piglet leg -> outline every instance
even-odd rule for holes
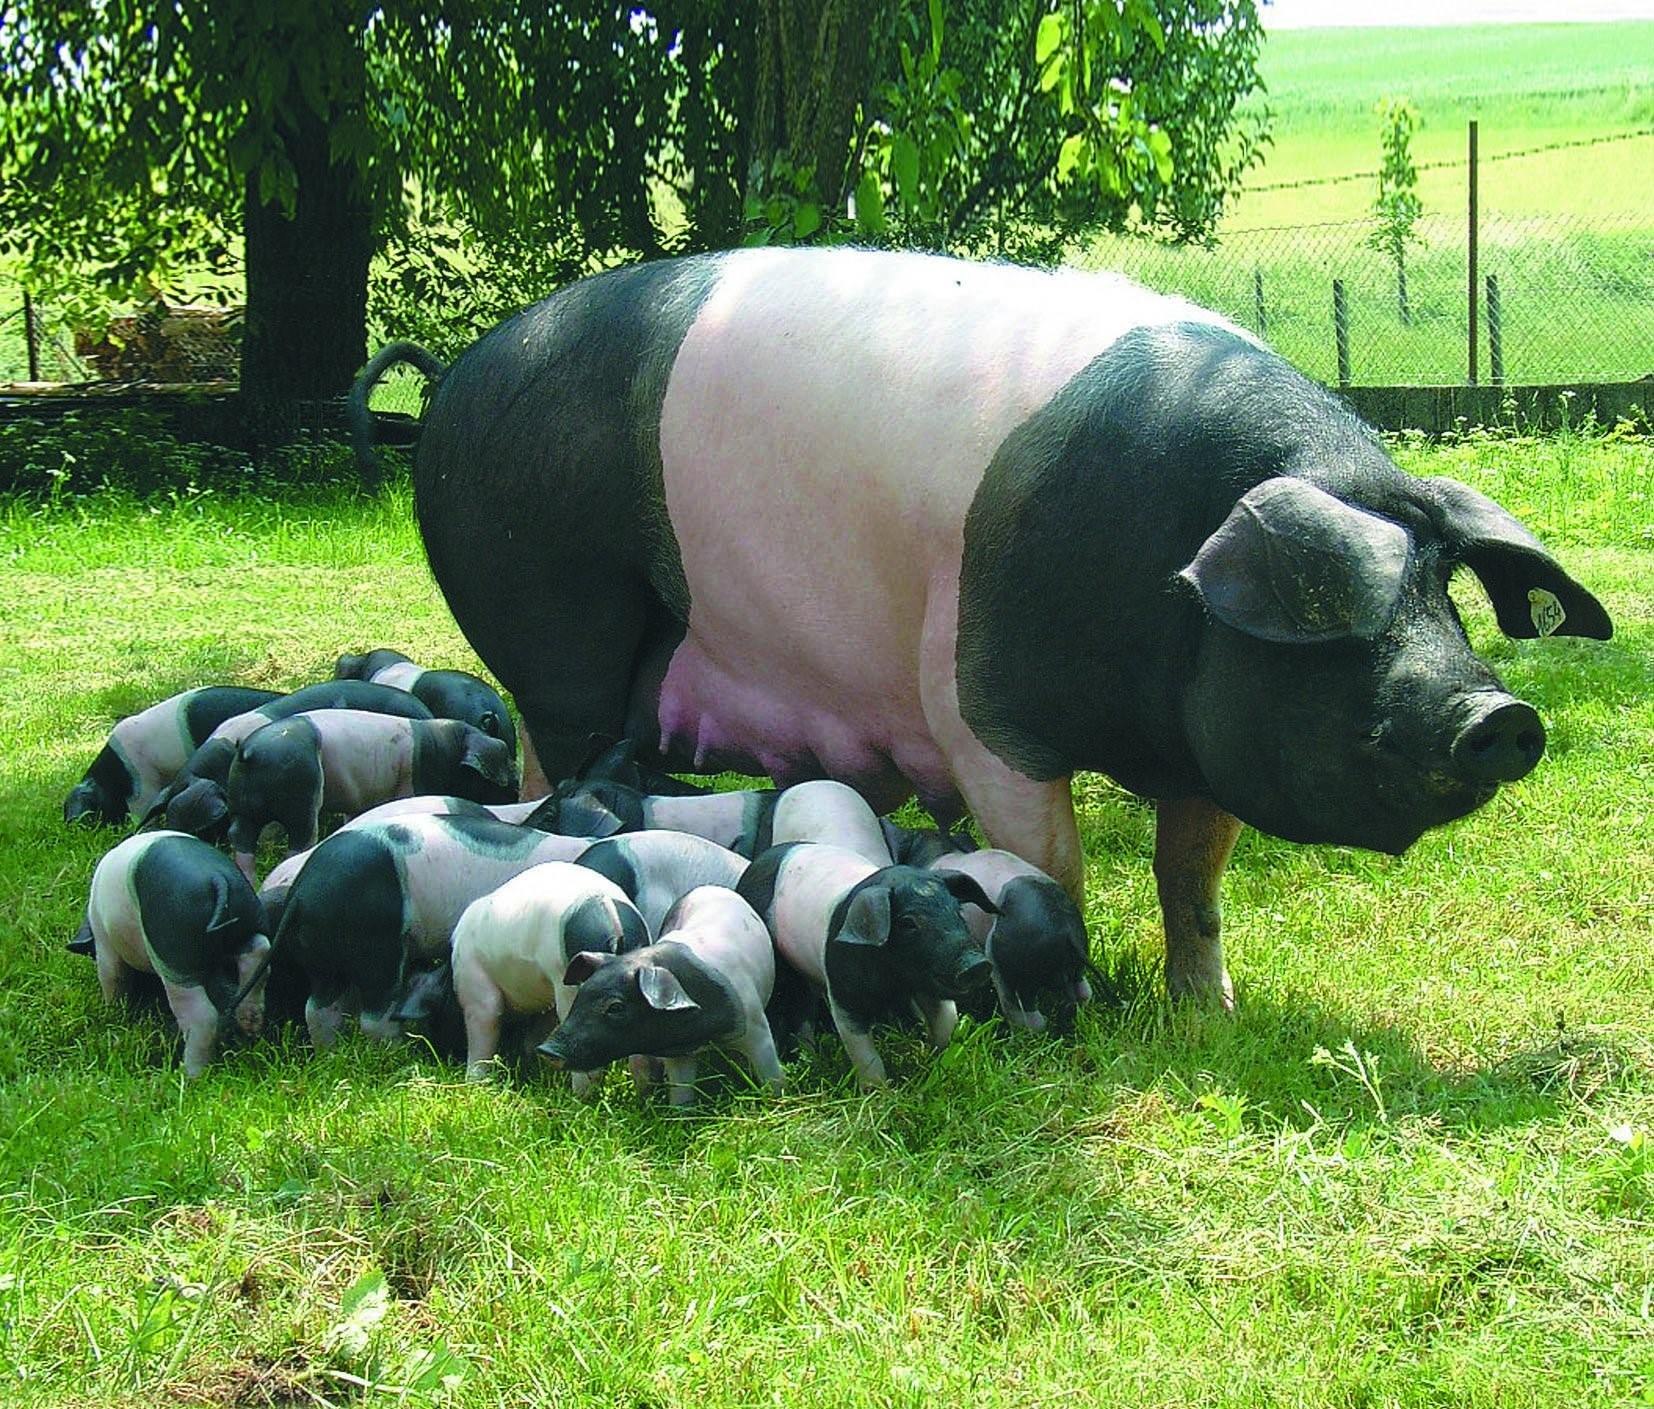
[[[106,1003],[113,1005],[118,1003],[126,996],[130,983],[130,976],[135,971],[113,952],[112,945],[96,941],[94,951],[97,972],[101,989]]]
[[[751,1066],[758,1077],[777,1093],[782,1089],[784,1072],[777,1053],[772,1031],[767,1020],[761,1014],[749,1027],[744,1043],[744,1051]]]
[[[916,998],[913,1004],[915,1011],[925,1025],[932,1046],[939,1051],[948,1046],[958,1021],[957,1005],[951,1000],[936,998],[922,999]]]
[[[868,1028],[844,1010],[829,996],[829,1007],[834,1023],[860,1083],[864,1089],[880,1088],[888,1084],[888,1077],[882,1059],[870,1037]]]
[[[1219,1002],[1226,1010],[1234,1007],[1232,984],[1224,965],[1221,931],[1221,878],[1242,826],[1238,820],[1203,798],[1185,798],[1159,801],[1154,865],[1166,939],[1166,984],[1172,998],[1193,997]]]
[[[674,1106],[683,1107],[694,1103],[696,1095],[697,1058],[693,1055],[663,1059],[668,1082],[668,1101]]]
[[[219,1030],[219,1013],[203,988],[196,986],[182,986],[163,979],[163,985],[169,1004],[184,1037],[183,1065],[186,1075],[192,1079],[198,1077],[210,1063],[216,1049]]]
[[[453,972],[455,996],[461,1007],[467,1039],[467,1080],[475,1082],[486,1081],[499,1050],[504,1009],[504,994],[468,953],[455,962]]]
[[[1046,1024],[1045,1016],[1036,1010],[1024,1009],[996,971],[992,979],[1001,1011],[1008,1023],[1035,1031],[1043,1030]]]
[[[265,990],[268,974],[266,969],[234,1014],[226,1014],[247,1038],[256,1038],[262,1032],[264,1021]],[[269,939],[262,935],[255,935],[237,959],[237,992],[246,985],[260,966],[270,947]]]

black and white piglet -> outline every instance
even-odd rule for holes
[[[1085,920],[1066,891],[1044,872],[1006,850],[986,849],[967,854],[949,853],[930,862],[931,870],[973,877],[999,909],[996,916],[972,909],[965,917],[992,966],[993,987],[1006,1021],[1035,1030],[1043,1029],[1047,1020],[1036,1005],[1047,994],[1053,1001],[1053,1017],[1061,1022],[1071,1019],[1076,1004],[1089,1001],[1092,992],[1084,975],[1089,956]]]
[[[513,758],[517,756],[518,742],[510,714],[498,692],[477,676],[462,671],[423,668],[399,651],[382,648],[359,654],[342,654],[336,662],[335,675],[337,679],[357,679],[407,691],[427,706],[435,718],[459,719],[506,743]]]
[[[997,909],[974,878],[904,866],[878,866],[852,850],[815,843],[793,843],[771,848],[752,863],[736,890],[764,920],[783,959],[818,991],[824,991],[831,1016],[863,1087],[880,1086],[887,1080],[884,1065],[868,1033],[879,1019],[917,1013],[938,1050],[948,1044],[957,1020],[956,1002],[988,983],[990,965],[961,913],[961,905],[973,905],[992,915]]]
[[[576,954],[616,954],[648,944],[648,933],[642,916],[617,884],[592,869],[551,860],[521,872],[467,907],[452,933],[452,984],[465,1020],[468,1077],[482,1080],[504,1044],[519,1050],[531,1049],[571,1008],[575,995],[564,974]],[[574,1084],[577,1094],[585,1094],[593,1085],[587,1074],[607,1061],[575,1069]],[[504,1034],[508,1026],[517,1030],[508,1044]]]
[[[143,826],[155,820],[164,812],[167,827],[210,838],[219,836],[229,817],[225,789],[238,742],[271,722],[320,709],[351,709],[404,718],[429,719],[432,713],[417,699],[403,691],[355,680],[342,680],[304,687],[224,720],[187,759],[174,778],[142,816]]]
[[[775,955],[770,936],[760,917],[734,892],[722,886],[700,886],[683,896],[665,919],[658,942],[638,949],[597,947],[568,956],[561,984],[574,986],[573,1000],[555,1031],[537,1050],[557,1065],[578,1072],[590,1072],[622,1057],[640,1054],[664,1059],[672,1104],[683,1105],[693,1101],[698,1052],[711,1044],[727,1044],[742,1051],[759,1078],[778,1090],[784,1078],[766,1012],[775,983]]]
[[[194,751],[226,720],[280,697],[275,692],[234,686],[210,686],[185,691],[116,722],[105,745],[64,801],[64,821],[116,826],[131,816],[142,817],[184,766]]]
[[[246,737],[237,746],[228,777],[229,839],[238,865],[252,879],[254,854],[261,831],[272,822],[285,828],[290,853],[314,845],[322,811],[356,814],[388,800],[420,794],[451,794],[482,803],[505,803],[515,796],[518,774],[504,742],[457,720],[411,720],[353,710],[319,710],[272,723]]]
[[[314,1046],[331,1047],[347,1014],[357,1011],[364,1033],[387,1040],[400,1036],[406,1022],[426,1017],[442,997],[444,986],[421,977],[448,963],[452,933],[468,905],[517,875],[546,861],[573,861],[589,842],[544,833],[487,818],[417,815],[333,834],[311,852],[286,893],[271,953],[297,964],[310,990],[304,1016]]]
[[[94,871],[85,921],[70,949],[94,954],[103,995],[112,1004],[122,999],[133,973],[156,973],[184,1038],[184,1070],[193,1079],[211,1062],[225,1024],[232,1023],[247,1037],[256,1037],[263,1027],[262,960],[269,949],[264,911],[246,879],[218,850],[184,833],[157,831],[131,836],[103,855]]]

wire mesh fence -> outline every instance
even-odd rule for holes
[[[1231,231],[1212,247],[1171,246],[1116,236],[1095,239],[1074,262],[1119,271],[1157,289],[1183,294],[1257,332],[1309,375],[1324,382],[1376,386],[1464,384],[1468,375],[1469,281],[1467,223],[1463,217],[1432,215],[1419,219],[1399,261],[1375,239],[1380,225],[1371,219]],[[1654,374],[1654,212],[1616,216],[1514,216],[1484,213],[1478,224],[1478,380],[1516,384],[1634,381]],[[34,378],[47,382],[136,381],[179,383],[234,382],[239,360],[240,310],[153,304],[122,310],[97,329],[80,326],[62,309],[37,301],[33,307]],[[22,288],[0,278],[0,384],[31,378]]]
[[[1181,293],[1260,334],[1309,375],[1324,382],[1366,385],[1452,385],[1466,382],[1469,372],[1470,285],[1468,224],[1464,218],[1441,215],[1420,218],[1398,259],[1378,241],[1381,226],[1374,219],[1235,231],[1211,248],[1175,247],[1115,237],[1094,242],[1080,263],[1120,271],[1163,291]],[[1516,217],[1485,213],[1478,223],[1477,372],[1482,383],[1629,382],[1654,373],[1654,211],[1644,215]]]

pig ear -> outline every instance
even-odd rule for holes
[[[409,978],[401,998],[393,1004],[392,1020],[403,1023],[424,1021],[430,1018],[454,992],[452,969],[449,964],[443,963],[434,969],[417,972]]]
[[[661,1011],[692,1010],[700,1006],[690,997],[670,970],[657,965],[645,965],[639,969],[638,981],[643,997],[652,1008]]]
[[[852,899],[837,938],[849,943],[873,946],[883,946],[888,942],[891,926],[890,890],[884,885],[864,886]]]
[[[461,760],[461,765],[472,769],[497,786],[508,788],[515,787],[518,781],[515,769],[509,757],[509,751],[501,740],[496,739],[471,726],[467,726]]]
[[[557,810],[556,825],[560,833],[567,836],[601,838],[612,836],[625,830],[625,824],[617,814],[589,793],[577,792],[562,800]]]
[[[1493,605],[1501,632],[1514,639],[1560,634],[1606,639],[1612,636],[1612,624],[1605,610],[1593,595],[1571,579],[1534,536],[1513,515],[1473,488],[1448,478],[1425,479],[1441,530],[1453,555],[1476,573]]]
[[[974,878],[959,872],[945,872],[940,874],[943,883],[956,901],[962,905],[972,905],[991,915],[1001,914],[999,907],[992,901]]]
[[[1410,548],[1410,537],[1400,525],[1349,505],[1303,480],[1277,476],[1249,490],[1178,577],[1192,585],[1211,614],[1225,624],[1262,640],[1287,644],[1309,644],[1348,638],[1372,640],[1387,627],[1398,606]]]
[[[564,972],[563,983],[567,986],[578,986],[592,976],[606,963],[612,961],[615,956],[609,953],[592,951],[580,951],[570,958]]]

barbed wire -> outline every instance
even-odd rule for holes
[[[1558,151],[1654,137],[1654,127],[1614,134],[1562,141],[1497,153],[1479,154],[1478,164],[1517,159]],[[1247,186],[1246,194],[1336,185],[1376,179],[1380,172],[1374,169],[1329,176],[1317,177]],[[1469,167],[1469,156],[1418,163],[1414,166],[1417,171],[1437,170]]]

